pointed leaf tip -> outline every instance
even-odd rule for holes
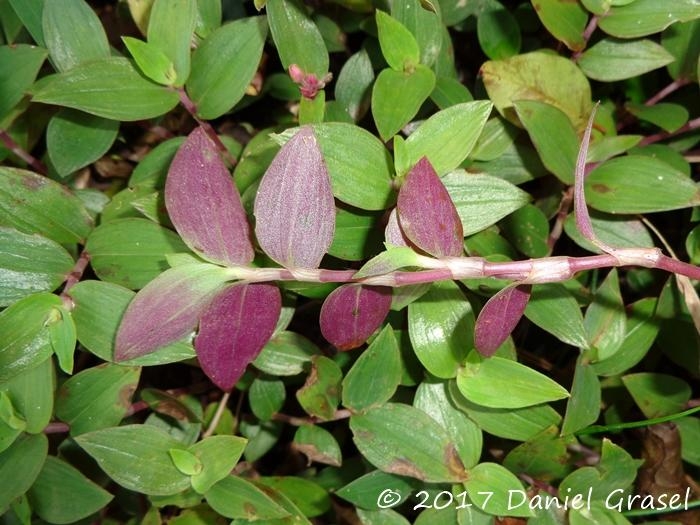
[[[339,350],[350,350],[361,345],[379,328],[389,312],[392,298],[391,288],[356,284],[346,284],[338,288],[329,294],[321,308],[320,317],[320,328],[324,337]]]
[[[254,259],[251,230],[236,187],[215,145],[202,128],[198,127],[188,137],[176,154],[170,167],[165,187],[165,204],[173,224],[185,242],[191,249],[210,261],[230,265],[246,265]]]
[[[246,368],[258,355],[273,333],[281,312],[281,296],[278,288],[270,283],[236,283],[219,293],[206,308],[201,317],[198,333],[194,345],[202,369],[212,382],[224,391],[230,391],[243,374]]]
[[[255,232],[261,247],[272,259],[287,268],[317,268],[332,242],[335,230],[335,207],[329,174],[315,135],[311,127],[302,127],[279,151],[262,178],[254,204],[254,213],[256,220]]]
[[[518,285],[505,288],[489,299],[481,311],[477,319],[474,332],[475,346],[478,352],[487,357],[492,356],[500,346],[509,336],[521,318],[529,300],[531,291],[531,285]]]
[[[426,157],[422,157],[406,176],[398,195],[397,208],[399,225],[408,239],[422,250],[436,257],[459,256],[463,253],[463,228],[457,210],[441,180]]]

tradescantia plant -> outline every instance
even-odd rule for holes
[[[3,523],[254,523],[471,524],[698,523],[700,458],[697,379],[700,375],[700,304],[693,280],[700,279],[697,172],[700,5],[696,0],[371,1],[351,0],[306,4],[297,0],[132,0],[91,5],[82,0],[4,0],[0,6],[0,286],[0,518]]]

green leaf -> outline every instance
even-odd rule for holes
[[[433,90],[435,83],[435,74],[425,66],[419,64],[411,71],[401,72],[390,69],[384,69],[378,76],[373,87],[371,104],[373,117],[381,138],[385,141],[392,137],[416,115],[420,107]]]
[[[665,374],[653,373],[637,373],[623,376],[622,381],[637,405],[647,418],[655,418],[670,415],[684,410],[688,408],[687,404],[691,396],[691,389],[688,383],[677,377]]]
[[[393,495],[397,500],[402,501],[409,497],[418,484],[413,479],[386,473],[379,470],[375,470],[354,479],[349,483],[336,491],[336,495],[345,500],[350,502],[358,508],[370,510],[377,510],[381,508],[377,504],[385,505],[391,501],[378,498],[379,495],[389,487]]]
[[[33,83],[47,55],[46,49],[23,44],[17,44],[12,46],[0,46],[0,93],[0,119],[4,119],[10,112],[22,99]]]
[[[687,122],[689,117],[688,110],[683,106],[677,104],[665,103],[659,103],[652,106],[648,106],[641,104],[627,103],[626,108],[627,110],[641,120],[650,122],[664,129],[665,131],[672,132],[676,131],[683,126]]]
[[[499,409],[482,406],[468,401],[461,393],[456,382],[451,382],[448,388],[450,397],[460,410],[464,411],[470,418],[476,422],[483,431],[498,437],[520,441],[527,441],[550,426],[559,426],[562,417],[548,405],[539,405],[528,407],[512,409]]]
[[[492,104],[487,101],[475,101],[456,105],[436,113],[420,125],[408,138],[405,142],[405,147],[408,154],[407,162],[410,167],[415,164],[425,155],[439,176],[457,168],[468,156],[480,135],[492,108]]]
[[[473,97],[467,88],[459,81],[450,77],[441,76],[437,76],[435,87],[430,95],[431,100],[442,110],[458,104],[472,101]]]
[[[435,282],[426,293],[408,306],[408,325],[410,338],[415,354],[426,369],[436,377],[448,378],[455,377],[468,352],[473,346],[473,336],[475,320],[472,307],[457,284],[452,281]]]
[[[430,416],[444,428],[454,443],[460,458],[465,467],[472,468],[478,463],[482,453],[483,440],[481,430],[466,414],[458,409],[451,400],[445,382],[423,382],[418,386],[413,402],[413,406],[420,409]]]
[[[228,518],[251,520],[273,520],[288,517],[290,513],[272,499],[263,491],[251,483],[237,476],[227,476],[217,483],[206,492],[205,497],[209,505],[220,514]]]
[[[266,4],[266,8],[270,30],[283,66],[286,70],[295,63],[305,74],[313,74],[319,79],[325,75],[328,70],[329,64],[328,52],[320,32],[307,13],[305,5],[300,0],[277,0]]]
[[[549,254],[550,250],[548,243],[549,231],[549,224],[547,218],[539,208],[532,204],[526,204],[513,212],[501,221],[500,225],[503,230],[503,234],[512,244],[516,248],[522,253],[532,258],[543,257]]]
[[[45,0],[7,0],[12,8],[37,44],[44,46],[44,38],[42,26],[42,16]]]
[[[293,376],[302,373],[306,368],[307,363],[311,362],[312,356],[320,353],[316,345],[301,335],[290,331],[282,331],[274,336],[265,346],[253,363],[256,368],[268,374],[278,376]]]
[[[72,258],[60,244],[39,235],[28,235],[11,228],[0,227],[0,293],[0,306],[7,306],[20,299],[37,292],[50,292],[57,288],[65,279],[72,268],[74,263]]]
[[[41,518],[50,523],[60,524],[65,523],[72,523],[92,515],[107,505],[114,498],[111,494],[90,480],[74,467],[67,463],[53,456],[48,456],[40,473],[28,493],[28,498],[33,511]]]
[[[619,349],[624,339],[626,331],[626,317],[624,304],[620,292],[618,275],[616,269],[612,269],[604,281],[597,290],[593,301],[586,311],[584,322],[592,354],[599,360],[603,360],[615,354]]]
[[[419,63],[420,59],[420,51],[417,41],[411,32],[400,22],[383,11],[377,9],[376,14],[376,20],[378,36],[383,56],[390,67],[397,71],[409,70]]]
[[[61,185],[47,178],[29,171],[5,167],[0,167],[0,226],[12,227],[24,233],[31,234],[38,233],[61,244],[83,242],[93,226],[93,221],[78,198]],[[16,204],[22,202],[22,207]]]
[[[313,126],[313,128],[324,158],[330,177],[334,196],[344,202],[364,210],[382,210],[392,205],[396,199],[392,189],[391,158],[383,144],[372,134],[357,126],[341,123],[327,123]]]
[[[197,116],[208,120],[220,117],[240,101],[256,71],[262,55],[262,50],[267,34],[266,18],[258,16],[240,19],[224,25],[211,33],[197,49],[193,55],[190,77],[186,86],[187,92],[197,107]]]
[[[581,494],[588,497],[590,491],[590,501],[604,500],[615,491],[625,491],[635,480],[637,468],[643,461],[633,459],[625,450],[605,438],[602,444],[602,451],[600,461],[596,467],[589,466],[580,468],[570,474],[560,483],[559,488],[561,494]]]
[[[520,444],[509,452],[503,461],[503,466],[515,474],[534,476],[538,479],[545,481],[556,479],[560,479],[570,472],[571,454],[567,448],[576,442],[574,437],[560,437],[557,427],[551,426],[524,443]],[[515,494],[513,499],[522,499],[521,494]]]
[[[562,435],[572,434],[594,423],[599,417],[601,406],[601,386],[593,367],[579,359],[576,365],[571,392],[571,396],[568,400],[564,419],[561,431]]]
[[[179,87],[184,84],[190,73],[190,53],[191,43],[197,17],[197,0],[155,0],[151,9],[147,34],[149,43],[168,57],[174,68],[176,76],[174,85]]]
[[[76,325],[78,339],[82,345],[91,352],[102,359],[108,361],[114,361],[114,343],[118,327],[125,310],[135,294],[130,290],[107,282],[87,280],[78,283],[69,290],[75,306],[72,315]],[[153,365],[180,361],[193,358],[195,354],[191,344],[179,342],[163,348],[155,353],[132,360],[127,363],[134,366],[143,365]]]
[[[672,25],[663,32],[661,38],[661,42],[665,49],[673,55],[675,60],[667,66],[667,70],[674,80],[684,79],[697,80],[698,76],[697,69],[698,57],[700,54],[700,31],[697,30],[700,25],[700,20],[696,20],[684,23],[676,23]]]
[[[131,400],[138,383],[140,375],[140,368],[104,364],[82,371],[62,384],[57,398],[56,411],[57,417],[69,424],[71,435],[76,436],[84,433],[117,425],[127,413],[131,405]]]
[[[366,50],[362,49],[350,57],[344,64],[339,73],[335,83],[335,98],[352,118],[355,121],[360,120],[364,115],[369,107],[369,101],[370,89],[375,77],[370,58]]]
[[[169,268],[165,254],[189,253],[189,249],[177,234],[147,219],[127,218],[107,222],[96,228],[89,236],[86,247],[91,256],[91,263],[95,272],[101,279],[133,289],[139,289]]]
[[[238,462],[248,441],[238,436],[222,435],[208,437],[191,446],[187,451],[199,460],[202,470],[193,474],[191,480],[192,487],[200,494],[205,494],[216,484],[228,476]]]
[[[329,511],[331,507],[331,503],[328,492],[316,483],[308,479],[299,477],[289,476],[274,476],[270,477],[262,477],[255,481],[259,486],[268,487],[289,500],[300,512],[303,516],[311,518],[319,516]]]
[[[286,395],[286,392],[283,381],[259,377],[254,379],[249,389],[248,396],[249,403],[253,414],[261,420],[266,421],[271,419],[273,415],[281,409],[284,403]]]
[[[410,525],[410,522],[403,516],[396,511],[388,508],[376,510],[370,510],[358,509],[357,514],[363,525]]]
[[[682,459],[687,462],[696,466],[700,465],[700,418],[694,417],[685,417],[680,419],[676,419],[674,423],[678,428],[681,438]]]
[[[119,122],[84,113],[70,109],[63,109],[51,118],[48,125],[46,139],[49,158],[59,175],[66,176],[92,163],[102,157],[110,148],[116,139],[119,128]]]
[[[109,58],[111,53],[107,36],[98,17],[91,7],[83,0],[68,0],[63,2],[45,2],[42,17],[43,36],[53,64],[59,72],[65,72],[81,64],[96,60]]]
[[[52,348],[58,360],[59,366],[61,370],[68,374],[72,374],[74,363],[74,354],[77,340],[75,323],[70,312],[63,306],[54,310],[48,323],[50,340]]]
[[[7,449],[0,453],[0,510],[4,511],[14,500],[24,494],[32,485],[39,475],[47,457],[48,447],[48,440],[44,434],[29,435],[25,434],[21,436]]]
[[[6,392],[0,390],[0,454],[10,447],[22,433],[26,427],[26,422],[16,413],[11,401]]]
[[[197,0],[197,19],[195,33],[202,38],[206,38],[210,33],[221,25],[222,21],[222,4],[217,0]]]
[[[581,309],[576,300],[566,287],[558,283],[551,283],[542,285],[533,285],[531,297],[525,310],[524,315],[537,326],[550,333],[565,343],[580,348],[588,348],[588,342],[583,320]]]
[[[517,125],[519,123],[513,111],[514,102],[521,100],[533,100],[547,103],[556,107],[565,113],[577,129],[582,129],[587,121],[591,111],[591,91],[588,81],[579,68],[569,60],[563,57],[543,52],[534,52],[514,56],[506,60],[486,62],[480,69],[488,95],[501,115]]]
[[[150,495],[172,495],[184,490],[190,485],[190,478],[179,471],[174,465],[168,452],[172,448],[184,448],[180,442],[169,435],[166,431],[151,425],[128,425],[99,430],[83,434],[75,438],[76,442],[91,456],[95,459],[103,470],[116,482],[127,489]],[[138,468],[134,468],[134,458],[138,458]]]
[[[364,457],[371,463],[385,472],[406,476],[429,482],[459,482],[467,479],[467,474],[456,451],[455,446],[447,433],[436,421],[419,409],[405,405],[390,403],[370,410],[363,415],[353,415],[350,419],[350,427],[353,433],[353,440]],[[410,434],[405,431],[411,429]]]
[[[340,467],[342,463],[342,453],[335,437],[328,431],[317,425],[306,424],[300,426],[295,433],[293,441],[293,445],[296,450],[304,454],[307,458],[309,463],[314,462]]]
[[[634,219],[629,216],[618,216],[605,214],[600,212],[592,211],[590,216],[593,229],[599,239],[609,245],[617,248],[630,247],[641,247],[652,248],[655,244],[648,230],[640,220]],[[580,246],[589,251],[596,253],[603,253],[599,248],[583,237],[576,225],[575,216],[572,212],[567,218],[564,224],[565,233]]]
[[[442,45],[442,32],[443,28],[440,18],[440,4],[428,0],[397,0],[390,3],[391,9],[391,16],[402,24],[414,35],[420,50],[420,62],[426,66],[433,67],[439,56]],[[430,8],[426,8],[426,4],[430,5]]]
[[[45,77],[33,87],[33,101],[69,107],[109,119],[127,121],[141,120],[155,117],[165,114],[176,106],[179,100],[176,92],[156,84],[145,78],[136,70],[131,61],[124,58],[113,57],[81,64],[66,72]]]
[[[29,369],[0,384],[0,393],[5,393],[17,413],[23,418],[25,425],[23,430],[31,434],[41,433],[49,423],[53,414],[56,383],[53,363],[50,358],[39,365]]]
[[[597,375],[610,376],[621,374],[631,368],[643,359],[658,335],[661,322],[655,315],[657,299],[652,297],[642,299],[628,306],[628,316],[626,324],[626,332],[624,340],[617,352],[607,359],[599,361],[593,363],[593,367]]]
[[[586,198],[590,207],[609,213],[644,213],[664,211],[695,206],[700,203],[700,192],[696,184],[684,174],[664,162],[651,157],[636,155],[630,155],[606,161],[591,172],[586,179]],[[635,177],[629,177],[632,172]]]
[[[465,236],[478,232],[494,224],[504,217],[526,204],[530,199],[529,194],[510,183],[491,175],[474,173],[469,173],[463,170],[458,170],[444,176],[442,180],[456,208],[461,220]]]
[[[545,27],[556,39],[562,42],[572,51],[580,51],[585,47],[586,43],[583,35],[588,19],[586,11],[578,2],[571,2],[564,0],[533,0],[532,3],[535,11]]]
[[[339,403],[341,382],[343,377],[342,371],[334,361],[324,356],[313,356],[312,361],[312,367],[304,385],[296,392],[296,397],[302,407],[306,412],[323,420],[331,420]]]
[[[332,244],[328,250],[329,254],[344,260],[361,261],[368,259],[371,255],[380,251],[382,239],[381,231],[379,227],[380,217],[377,213],[367,212],[355,209],[336,208],[335,225],[335,232]]]
[[[485,124],[481,133],[478,138],[471,155],[472,158],[479,161],[487,161],[497,159],[500,157],[513,145],[515,137],[519,134],[519,130],[500,117],[497,116],[488,120]]]
[[[599,81],[610,82],[636,77],[673,62],[674,57],[658,44],[650,40],[621,41],[609,38],[605,38],[598,42],[582,54],[578,62],[579,66],[588,77]]]
[[[165,85],[172,85],[175,83],[177,76],[172,62],[164,52],[154,45],[132,37],[121,37],[124,43],[139,68],[145,76],[157,83]]]
[[[587,163],[602,162],[608,159],[621,154],[633,148],[644,138],[640,135],[616,135],[602,137],[591,145],[586,159]]]
[[[634,38],[654,34],[679,21],[687,21],[700,17],[695,0],[677,0],[672,7],[654,0],[636,0],[630,4],[611,8],[600,20],[598,25],[604,31],[613,36],[621,38]]]
[[[14,303],[0,313],[0,382],[10,379],[20,373],[37,366],[50,357],[53,351],[50,338],[50,330],[47,323],[55,311],[62,306],[61,300],[58,296],[47,293],[42,293],[29,296]]]
[[[533,516],[533,512],[526,503],[518,505],[520,496],[527,501],[527,494],[518,478],[511,472],[499,464],[484,462],[470,470],[469,476],[464,485],[472,501],[479,508],[488,514],[528,517]]]
[[[360,411],[375,406],[383,404],[392,397],[401,380],[402,369],[399,348],[393,330],[390,325],[386,325],[383,329],[356,361],[346,375],[342,384],[342,401],[343,405],[356,411]]]
[[[184,142],[187,137],[175,137],[159,144],[144,157],[134,169],[129,180],[129,184],[130,188],[139,187],[153,189],[163,189],[169,167],[177,151]]]
[[[564,183],[573,185],[575,165],[579,147],[579,140],[575,130],[566,114],[554,105],[534,100],[514,101],[514,107],[521,122],[528,132],[536,148],[545,167]]]
[[[489,358],[478,358],[468,362],[459,371],[457,378],[457,386],[465,398],[474,403],[493,408],[520,408],[569,397],[568,392],[556,382],[544,375],[518,362],[498,357]]]
[[[518,54],[521,48],[522,38],[519,25],[513,14],[497,1],[492,1],[486,8],[482,10],[477,19],[477,35],[480,47],[487,57],[494,60],[506,59]]]

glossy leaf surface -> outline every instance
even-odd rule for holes
[[[280,315],[281,297],[278,288],[272,284],[264,283],[243,283],[233,285],[218,293],[211,303],[202,312],[198,334],[195,340],[195,347],[199,361],[206,375],[220,388],[227,391],[232,389],[247,367],[256,357],[270,338]]]

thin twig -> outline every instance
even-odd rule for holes
[[[206,430],[202,435],[202,439],[209,437],[213,434],[219,423],[227,405],[232,392],[228,391],[223,393],[223,395],[208,428]]]
[[[639,145],[642,146],[658,142],[678,135],[690,131],[700,128],[700,117],[698,117],[689,121],[680,128],[672,132],[662,132],[647,136],[640,141]]]
[[[73,304],[72,300],[68,294],[69,290],[76,284],[79,282],[90,261],[90,254],[85,250],[83,250],[77,260],[74,266],[68,275],[65,281],[65,285],[61,294],[60,297],[69,310],[73,310]]]
[[[0,141],[14,154],[25,162],[37,172],[43,175],[48,175],[48,170],[45,164],[27,152],[18,144],[13,139],[6,130],[0,128]]]
[[[582,36],[583,36],[584,44],[582,48],[573,53],[572,58],[574,61],[578,60],[585,49],[592,35],[596,29],[598,24],[598,15],[593,15],[590,20],[585,29]]]
[[[644,104],[647,106],[652,106],[680,88],[690,83],[689,79],[684,78],[680,78],[673,81],[647,100]]]
[[[300,426],[318,423],[328,421],[335,421],[349,418],[352,414],[350,410],[344,409],[338,409],[330,419],[322,419],[315,417],[298,417],[280,413],[273,414],[272,419],[278,421],[284,422],[293,426]]]

